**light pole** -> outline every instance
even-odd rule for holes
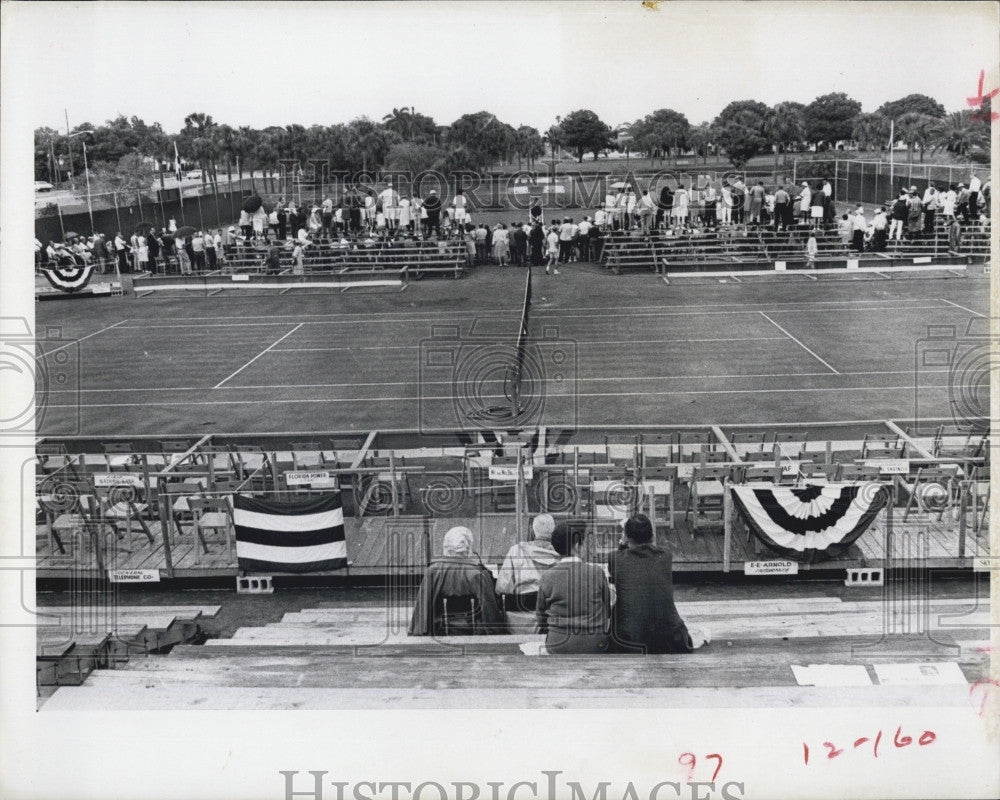
[[[85,140],[81,140],[82,146],[86,180],[88,213],[90,221],[91,233],[95,234],[92,207],[90,184],[89,179],[89,170]],[[71,138],[82,135],[92,133],[92,130],[82,130],[75,133],[69,134],[67,138]]]

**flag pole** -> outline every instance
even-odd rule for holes
[[[890,162],[890,197],[893,198],[896,196],[896,191],[894,181],[894,118],[890,122],[889,156]]]

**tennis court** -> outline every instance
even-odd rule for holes
[[[487,267],[462,280],[423,280],[401,290],[269,296],[236,291],[211,297],[119,297],[38,304],[35,328],[50,335],[39,343],[45,376],[39,434],[93,436],[450,428],[475,426],[461,416],[470,403],[504,404],[503,352],[517,340],[524,286],[523,270]],[[616,276],[572,267],[558,276],[535,275],[524,392],[533,403],[527,425],[658,425],[814,422],[951,417],[949,366],[916,366],[931,325],[948,346],[978,341],[969,321],[984,321],[988,308],[988,277],[971,268],[969,277],[746,282],[708,281],[693,285],[666,284],[654,275]],[[974,403],[984,404],[989,368],[965,370],[960,379]]]

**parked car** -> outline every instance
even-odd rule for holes
[[[188,179],[202,179],[203,174],[201,170],[195,170],[186,171],[184,178]]]
[[[52,184],[45,181],[35,181],[34,186],[35,192],[47,192],[51,191],[55,188]]]

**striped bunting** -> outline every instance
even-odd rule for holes
[[[326,495],[303,502],[285,503],[259,499],[241,495],[233,495],[235,533],[239,568],[245,572],[284,572],[301,573],[342,569],[347,566],[345,531],[340,495]]]
[[[44,273],[51,286],[65,292],[77,292],[84,288],[89,281],[93,272],[93,266],[67,266],[55,268],[43,268]]]
[[[808,485],[803,487],[765,486],[732,486],[734,504],[754,535],[770,549],[789,559],[810,563],[834,558],[846,551],[867,529],[886,502],[886,494],[879,483]]]

